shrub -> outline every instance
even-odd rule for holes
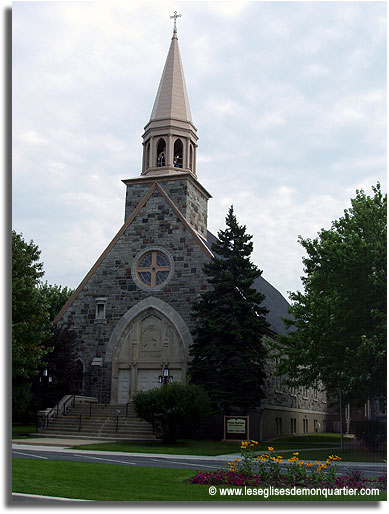
[[[371,450],[377,450],[380,445],[386,438],[386,425],[383,423],[376,420],[364,420],[357,423],[355,433],[357,439],[365,444],[366,447]]]
[[[173,383],[165,385],[160,388],[136,393],[133,400],[136,413],[141,418],[151,423],[158,436],[165,442],[175,442],[181,430],[187,430],[191,426],[192,434],[195,429],[199,430],[208,418],[211,412],[210,401],[206,392],[197,386]]]

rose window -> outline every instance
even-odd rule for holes
[[[145,286],[154,287],[161,285],[166,281],[169,275],[171,268],[169,260],[165,254],[158,250],[152,250],[141,256],[137,263],[137,267],[136,271],[138,280]]]

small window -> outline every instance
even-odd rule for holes
[[[281,417],[277,417],[275,418],[276,424],[276,435],[282,435],[282,419]]]
[[[96,301],[96,320],[105,320],[106,318],[106,303],[107,299],[105,298],[97,298]]]
[[[291,432],[292,434],[296,434],[296,430],[297,422],[296,418],[291,418]]]

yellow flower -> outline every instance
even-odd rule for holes
[[[268,451],[273,451],[274,449],[274,448],[270,446],[269,448],[268,446]]]
[[[311,462],[310,462],[306,463],[307,468],[308,467],[310,467],[314,464]]]
[[[304,461],[300,461],[299,464],[300,468],[302,465],[303,467]]]
[[[298,456],[299,454],[299,452],[294,452],[293,455]]]

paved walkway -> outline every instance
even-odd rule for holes
[[[23,438],[12,439],[12,444],[19,444],[35,446],[55,446],[67,448],[72,447],[77,445],[90,444],[110,443],[117,442],[114,440],[106,440],[79,438],[50,437],[32,437],[30,438]]]

